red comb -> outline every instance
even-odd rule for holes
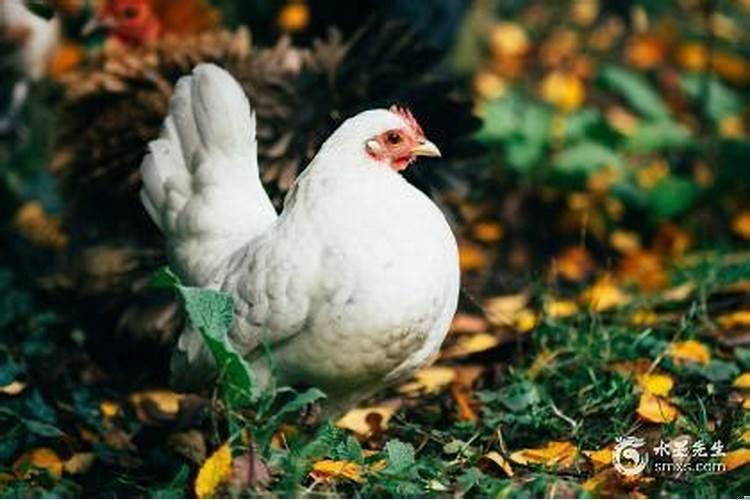
[[[402,117],[412,129],[420,135],[424,135],[423,131],[421,127],[409,109],[407,108],[395,105],[392,105],[388,110]]]

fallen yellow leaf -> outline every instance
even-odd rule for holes
[[[476,245],[463,241],[459,243],[459,261],[461,270],[465,272],[470,272],[477,271],[487,266],[487,257],[484,251]]]
[[[360,484],[365,482],[363,475],[362,467],[355,463],[349,461],[331,460],[321,460],[314,463],[312,468],[311,475],[316,479],[326,479],[345,478]]]
[[[484,308],[487,318],[492,324],[499,325],[513,325],[515,316],[527,306],[530,297],[528,293],[523,292],[510,295],[493,297],[486,300],[484,304]]]
[[[680,302],[685,300],[690,297],[696,288],[695,282],[689,280],[682,284],[672,288],[665,290],[661,295],[664,299],[669,301]]]
[[[641,310],[635,312],[630,319],[631,324],[638,326],[652,326],[658,322],[658,316],[653,311],[647,310]]]
[[[459,337],[455,344],[443,350],[441,354],[441,358],[446,359],[452,359],[466,357],[472,354],[485,351],[491,349],[499,344],[499,339],[494,335],[487,333],[479,333],[471,335],[463,335]]]
[[[26,463],[37,469],[45,470],[51,475],[58,478],[62,476],[63,470],[63,462],[57,454],[52,449],[45,447],[40,447],[23,454],[16,462],[16,467],[20,466],[21,464]]]
[[[725,473],[741,467],[749,463],[750,463],[750,448],[742,448],[726,452],[726,453],[722,460],[725,467]]]
[[[538,320],[537,314],[530,309],[526,308],[517,313],[514,319],[514,327],[520,332],[524,333],[528,332],[532,330],[536,327]]]
[[[499,223],[490,221],[485,221],[483,222],[479,222],[473,225],[472,230],[472,234],[476,240],[486,243],[494,243],[502,239],[503,233],[503,228]]]
[[[750,444],[750,429],[745,429],[747,430],[744,430],[740,437],[740,441],[746,444]]]
[[[84,474],[90,470],[94,463],[95,459],[94,453],[90,452],[84,452],[80,453],[76,453],[63,463],[63,469],[66,474],[75,475]]]
[[[27,384],[23,382],[19,381],[14,381],[0,388],[0,393],[11,396],[14,396],[19,394],[25,390]]]
[[[481,316],[463,313],[457,313],[454,317],[450,329],[451,333],[475,333],[487,331],[490,326],[488,321]]]
[[[544,370],[551,367],[554,360],[560,353],[560,350],[546,351],[546,350],[538,353],[528,371],[528,374],[532,379],[537,377]]]
[[[672,405],[665,400],[649,392],[645,392],[641,395],[638,407],[636,411],[639,417],[646,421],[653,423],[668,423],[674,421],[679,415],[678,410]]]
[[[716,321],[724,328],[728,329],[740,327],[746,327],[750,326],[750,310],[740,310],[735,312],[719,316]]]
[[[669,375],[659,374],[655,374],[645,374],[638,376],[637,381],[639,386],[646,392],[648,392],[656,396],[661,396],[665,397],[669,395],[674,385],[674,380]]]
[[[501,56],[517,56],[522,55],[530,50],[531,44],[523,27],[516,23],[508,22],[499,22],[490,30],[489,43],[490,49],[493,54]]]
[[[711,361],[711,355],[709,349],[703,344],[695,340],[687,340],[689,341],[677,342],[672,344],[669,349],[669,355],[673,358],[676,363],[688,362],[706,365]]]
[[[734,218],[732,222],[732,230],[739,236],[744,239],[750,239],[750,211],[743,211]]]
[[[182,395],[168,390],[162,390],[157,389],[137,392],[131,395],[129,400],[135,411],[136,415],[140,421],[148,423],[166,418],[169,419],[176,417],[179,411]]]
[[[640,236],[636,232],[617,229],[610,234],[609,239],[610,246],[616,250],[623,254],[630,254],[640,250],[641,248],[641,241]]]
[[[296,32],[303,30],[308,26],[310,19],[310,10],[308,5],[304,2],[288,2],[279,12],[277,21],[279,26],[285,31]]]
[[[540,92],[543,99],[561,110],[566,112],[575,110],[581,106],[585,100],[586,94],[585,88],[580,78],[576,74],[560,71],[553,71],[541,82]]]
[[[609,276],[605,276],[597,281],[591,288],[583,292],[582,297],[592,310],[601,312],[630,303],[631,298],[619,288]]]
[[[456,373],[454,368],[446,366],[432,366],[423,368],[414,373],[414,380],[404,384],[399,387],[399,392],[410,395],[436,393],[450,385],[456,377]]]
[[[750,372],[745,372],[739,376],[734,380],[733,385],[735,387],[743,389],[750,389]]]
[[[337,421],[336,425],[341,428],[347,429],[361,436],[368,437],[375,432],[387,429],[389,421],[401,405],[401,400],[397,399],[393,399],[384,402],[376,406],[352,409]]]
[[[572,300],[560,299],[558,300],[554,300],[546,301],[544,305],[544,311],[546,315],[552,318],[564,318],[572,316],[578,313],[578,306],[576,302]]]
[[[578,451],[577,447],[570,442],[556,441],[549,441],[543,448],[531,449],[524,449],[514,452],[510,456],[510,460],[521,465],[540,464],[550,468],[555,466],[564,468],[572,466]]]
[[[613,450],[612,446],[608,446],[599,450],[595,450],[583,451],[583,454],[587,456],[591,461],[594,466],[594,470],[599,470],[604,467],[611,465],[613,460]]]
[[[504,472],[507,477],[513,477],[514,473],[510,464],[502,455],[496,451],[490,451],[484,455],[480,458],[479,463],[480,468],[486,469],[490,469],[489,464],[494,464],[498,468]]]
[[[100,412],[104,418],[111,418],[117,415],[120,411],[120,407],[118,403],[111,401],[106,400],[101,402],[100,407]]]
[[[209,498],[216,497],[218,487],[230,479],[232,472],[232,456],[229,444],[225,443],[212,454],[203,464],[198,472],[194,485],[195,493],[198,498]]]

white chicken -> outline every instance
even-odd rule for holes
[[[328,394],[323,410],[329,415],[341,412],[386,385],[404,377],[429,360],[442,343],[457,305],[459,278],[457,243],[442,213],[433,202],[399,175],[418,156],[440,156],[438,148],[427,140],[410,111],[400,108],[367,110],[347,120],[328,138],[289,192],[282,213],[277,215],[259,179],[254,115],[241,88],[229,74],[215,65],[203,64],[178,81],[160,139],[151,142],[141,167],[143,181],[142,202],[165,236],[169,259],[178,276],[187,284],[221,290],[234,298],[234,320],[230,340],[249,362],[260,385],[272,383],[267,350],[273,360],[276,384],[316,386]],[[186,388],[205,384],[218,374],[212,357],[198,332],[188,329],[181,336],[171,364],[174,384]]]

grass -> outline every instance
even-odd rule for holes
[[[595,490],[584,485],[597,471],[581,450],[600,450],[626,435],[642,436],[649,444],[687,434],[708,442],[720,439],[728,450],[742,446],[740,437],[750,422],[735,397],[732,382],[739,372],[750,370],[750,352],[742,347],[727,347],[716,339],[715,314],[726,304],[744,300],[742,293],[727,292],[727,285],[743,281],[750,274],[745,264],[719,265],[716,261],[677,271],[676,280],[693,279],[699,286],[691,299],[673,303],[641,295],[629,307],[606,313],[583,312],[565,319],[545,318],[534,330],[512,343],[457,361],[453,365],[480,364],[484,370],[469,393],[478,412],[475,420],[459,420],[456,403],[448,390],[409,398],[398,394],[395,388],[379,398],[402,397],[404,403],[385,428],[362,440],[328,422],[312,428],[298,423],[299,410],[318,396],[314,392],[257,395],[252,403],[270,408],[264,414],[225,406],[219,390],[212,399],[194,397],[192,410],[182,402],[176,415],[157,407],[128,403],[128,397],[139,388],[163,384],[151,373],[142,373],[123,386],[111,382],[112,377],[91,372],[108,368],[92,360],[84,335],[63,317],[48,309],[7,270],[0,273],[0,326],[3,332],[0,354],[0,387],[19,381],[25,385],[20,393],[2,395],[0,424],[4,438],[0,444],[2,495],[7,497],[74,496],[170,497],[192,494],[196,474],[206,456],[191,462],[185,448],[205,446],[209,453],[227,440],[246,466],[240,480],[219,487],[214,494],[265,496],[382,497],[487,497],[614,496],[636,492],[658,497],[739,497],[750,488],[750,476],[743,467],[728,473],[654,474],[627,482],[615,475]],[[646,359],[676,380],[670,399],[682,415],[670,424],[647,424],[635,415],[640,393],[633,376],[616,369],[616,364]],[[487,453],[495,450],[507,458],[513,451],[544,446],[549,441],[571,442],[579,451],[570,462],[548,465],[512,463],[513,478],[485,458]],[[667,353],[672,342],[698,338],[712,353],[712,362],[704,366],[675,363]],[[324,459],[355,464],[360,477],[310,475],[313,465]],[[650,326],[632,325],[632,314],[649,303],[662,319]],[[93,463],[76,471],[70,464],[72,457],[91,453]],[[32,454],[39,449],[50,449],[56,458],[43,461]],[[105,416],[104,401],[116,403],[117,415]],[[285,437],[279,446],[279,429]]]

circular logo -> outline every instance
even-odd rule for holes
[[[647,452],[639,450],[646,444],[643,439],[629,436],[624,438],[617,438],[617,443],[613,451],[613,464],[615,469],[620,473],[627,476],[631,476],[639,474],[644,470],[648,463],[649,458]]]

